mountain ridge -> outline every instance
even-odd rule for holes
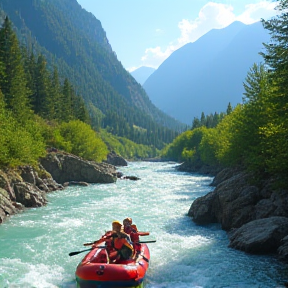
[[[229,102],[234,106],[242,100],[242,93],[244,92],[243,83],[248,72],[253,63],[261,60],[259,53],[261,49],[262,42],[268,41],[269,36],[262,26],[260,22],[250,25],[246,25],[240,22],[235,22],[223,29],[213,29],[192,43],[188,43],[171,54],[146,81],[143,86],[153,103],[163,111],[182,122],[187,124],[191,124],[194,117],[199,117],[203,111],[206,114],[217,112],[225,112]]]
[[[130,73],[135,79],[139,84],[143,85],[148,78],[153,74],[156,69],[151,67],[143,66],[142,66],[131,72]]]
[[[102,125],[103,129],[107,127],[118,136],[124,136],[133,141],[139,140],[138,132],[134,129],[135,125],[142,128],[147,133],[147,137],[142,137],[143,144],[149,144],[149,140],[157,142],[157,148],[163,146],[163,141],[167,143],[172,140],[171,136],[175,133],[184,129],[185,125],[169,116],[153,105],[143,88],[124,68],[110,45],[100,21],[93,15],[81,7],[76,0],[53,0],[45,1],[37,0],[15,1],[2,0],[0,4],[1,15],[7,15],[13,24],[21,43],[28,47],[29,51],[35,54],[43,54],[47,60],[47,66],[51,69],[56,66],[62,79],[68,78],[77,91],[83,98],[89,110],[92,119],[92,123],[96,128]],[[159,134],[159,140],[153,140],[152,135],[157,135],[156,130],[162,130],[165,140]],[[171,134],[170,129],[174,131]]]

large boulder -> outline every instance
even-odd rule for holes
[[[4,189],[0,187],[0,224],[9,216],[14,214],[17,213],[20,207],[20,205],[16,205],[15,201],[12,201],[8,192]]]
[[[36,186],[26,182],[23,182],[19,183],[15,183],[14,188],[15,193],[16,197],[16,201],[22,204],[26,207],[28,208],[35,207],[39,207],[43,206],[48,203],[47,202],[46,197],[46,192],[42,191]]]
[[[216,174],[220,171],[221,171],[221,167],[217,166],[205,165],[200,161],[198,163],[194,163],[184,162],[176,166],[176,170],[184,172],[189,172],[194,173],[192,172],[208,175],[212,175],[214,176]]]
[[[52,178],[51,174],[46,171],[43,167],[43,166],[39,164],[37,171],[33,167],[29,166],[23,166],[18,168],[19,170],[20,176],[22,177],[23,181],[31,184],[36,186],[37,187],[42,191],[49,192],[63,189],[63,187]]]
[[[272,179],[265,180],[259,185],[255,185],[254,176],[250,173],[233,170],[229,171],[226,169],[214,178],[218,178],[212,182],[217,184],[215,190],[202,197],[196,199],[192,204],[188,212],[189,216],[193,217],[193,221],[200,224],[207,224],[215,222],[220,223],[223,229],[228,231],[234,228],[238,228],[250,221],[275,216],[279,216],[288,217],[288,190],[275,190]]]
[[[61,184],[68,182],[75,181],[91,183],[114,183],[117,179],[116,170],[115,166],[111,165],[107,163],[97,163],[93,161],[87,161],[81,158],[71,154],[61,153],[57,152],[47,153],[46,157],[41,159],[40,161],[45,170],[49,172],[52,176],[55,181]]]
[[[193,217],[193,221],[199,224],[207,224],[215,222],[221,223],[222,229],[227,230],[230,238],[230,247],[238,249],[250,253],[278,253],[281,259],[288,261],[288,190],[275,189],[275,187],[273,179],[267,178],[260,183],[255,181],[254,175],[237,169],[225,169],[218,174],[214,179],[213,184],[217,186],[213,191],[202,197],[196,199],[192,204],[187,215]]]
[[[249,184],[248,180],[252,176],[248,173],[242,172],[237,172],[235,175],[225,180],[220,181],[215,190],[202,197],[196,199],[192,204],[189,210],[188,215],[192,217],[195,222],[201,224],[207,224],[213,222],[221,223],[222,229],[229,230],[233,228],[237,228],[246,223],[254,219],[254,207],[260,198],[259,190],[256,186]]]
[[[195,199],[190,208],[188,212],[188,216],[193,217],[193,221],[198,224],[203,225],[211,223],[217,223],[218,221],[217,217],[216,216],[216,210],[218,210],[218,198],[217,194],[213,191],[202,197]]]
[[[128,164],[126,160],[122,157],[118,155],[113,151],[111,152],[107,155],[107,158],[106,163],[116,166],[127,166]]]
[[[288,235],[286,236],[281,240],[280,245],[280,246],[277,251],[280,259],[284,261],[288,262]]]
[[[282,239],[288,235],[288,217],[278,217],[276,216],[267,218],[255,220],[248,223],[237,229],[232,230],[229,234],[230,242],[229,248],[230,247],[244,251],[249,253],[256,254],[276,253],[277,249],[281,246]]]
[[[30,166],[23,166],[16,169],[7,169],[4,171],[0,170],[0,224],[9,216],[17,213],[25,208],[38,207],[45,205],[47,203],[46,196],[47,191],[48,192],[64,188],[54,181],[49,173],[46,172],[41,166],[34,168]],[[40,177],[38,173],[42,175]]]

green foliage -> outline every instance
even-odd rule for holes
[[[171,142],[178,134],[186,129],[185,125],[166,115],[152,104],[144,90],[126,70],[118,60],[109,43],[100,22],[91,14],[83,10],[76,1],[64,0],[40,1],[21,1],[1,0],[1,7],[13,21],[20,40],[28,49],[30,55],[34,53],[40,55],[42,59],[37,59],[37,65],[27,62],[26,71],[29,70],[29,88],[32,92],[33,105],[41,100],[41,106],[33,111],[49,120],[57,119],[63,121],[78,119],[86,123],[91,123],[93,128],[97,131],[101,128],[107,129],[114,135],[127,138],[138,144],[153,145],[159,150],[166,144]],[[70,85],[74,87],[71,91],[65,83],[65,89],[53,91],[57,85],[44,89],[48,86],[52,86],[45,73],[38,73],[34,71],[45,72],[44,63],[50,72],[55,66],[61,78],[60,82],[63,86],[65,79],[69,79]],[[86,120],[88,114],[83,111],[83,102],[88,109],[91,122]],[[77,103],[78,99],[74,100],[70,97],[79,96],[84,99],[82,104]],[[66,112],[72,107],[82,108],[75,113]],[[141,133],[134,129],[135,125],[144,129],[147,133]],[[30,82],[38,75],[37,83]],[[29,56],[30,61],[36,61]],[[52,107],[55,102],[57,107]]]
[[[67,145],[65,150],[71,153],[89,160],[100,162],[106,159],[108,152],[107,147],[100,137],[89,125],[78,120],[74,120],[67,123],[62,123],[59,128],[61,136],[68,142],[69,146]],[[71,151],[68,150],[71,149]]]
[[[288,161],[287,144],[288,134],[287,127],[288,123],[287,118],[283,122],[281,121],[270,123],[265,127],[261,127],[260,131],[263,135],[265,140],[265,157],[264,161],[266,165],[268,172],[276,176],[283,185],[287,186],[287,181]]]
[[[213,134],[214,138],[213,146],[215,147],[215,156],[217,160],[220,164],[224,166],[228,166],[237,165],[237,163],[241,161],[241,154],[242,152],[241,143],[237,142],[240,140],[234,140],[235,145],[232,148],[232,138],[236,139],[238,134],[236,133],[241,132],[241,127],[239,118],[241,118],[243,106],[238,104],[230,114],[223,118],[223,119],[217,126]]]
[[[208,128],[213,128],[217,126],[218,124],[223,118],[225,116],[225,113],[220,113],[219,115],[216,111],[214,114],[206,115],[205,115],[203,111],[201,114],[201,118],[194,117],[191,130],[192,129],[199,128],[199,127],[204,126]],[[232,112],[232,107],[230,103],[229,103],[227,108],[227,112],[226,114],[228,114]]]
[[[217,129],[206,129],[199,146],[200,158],[203,163],[208,165],[215,166],[220,164],[220,163],[216,156],[216,152],[223,144],[219,138],[219,134]]]
[[[198,162],[200,159],[200,155],[199,146],[201,142],[203,136],[207,130],[203,125],[202,127],[187,131],[176,137],[172,143],[163,149],[161,156],[175,161],[179,161]]]
[[[18,40],[16,36],[11,27],[11,23],[6,16],[3,26],[0,30],[0,61],[3,65],[2,77],[0,77],[0,86],[3,94],[6,107],[12,111],[14,115],[19,121],[23,122],[27,119],[32,116],[29,103],[29,95],[30,91],[27,87],[22,60],[22,56],[21,51],[19,47]]]
[[[0,152],[0,166],[2,167],[6,166],[15,167],[20,165],[31,164],[36,164],[39,158],[40,157],[45,155],[45,145],[40,133],[39,132],[39,128],[36,122],[30,121],[26,122],[24,128],[22,122],[21,126],[18,121],[13,117],[11,112],[5,109],[4,99],[3,95],[0,90]]]
[[[116,137],[110,133],[109,134],[106,130],[102,130],[101,129],[100,134],[101,137],[108,147],[110,151],[114,151],[118,154],[127,159],[136,159],[151,158],[155,157],[159,155],[159,151],[154,147],[141,144],[138,144],[128,139],[121,137]]]
[[[287,149],[288,129],[287,121],[288,117],[288,52],[287,47],[288,43],[287,30],[288,21],[287,18],[288,0],[279,0],[277,8],[280,13],[281,14],[267,21],[263,21],[264,28],[270,30],[271,39],[271,43],[265,43],[266,53],[262,53],[264,59],[269,69],[270,89],[270,96],[267,100],[268,111],[267,120],[267,124],[262,126],[260,129],[260,133],[263,138],[262,145],[262,149],[264,153],[265,167],[270,174],[274,175],[287,185],[288,177],[287,171],[288,165],[288,153]]]

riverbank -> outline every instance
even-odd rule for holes
[[[205,195],[213,189],[210,185],[214,177],[197,174],[182,173],[175,171],[175,163],[163,162],[131,162],[125,167],[120,167],[124,175],[135,175],[142,180],[136,181],[118,180],[114,183],[83,186],[70,186],[58,192],[47,194],[48,205],[35,209],[30,209],[12,217],[0,226],[0,245],[1,249],[0,262],[1,269],[0,278],[0,287],[51,288],[76,288],[75,270],[85,253],[70,257],[69,252],[84,250],[83,243],[92,242],[102,236],[111,226],[111,222],[116,219],[120,221],[130,216],[140,231],[150,231],[150,236],[143,236],[141,240],[156,240],[155,243],[148,244],[151,254],[151,261],[147,276],[146,288],[191,288],[208,287],[221,288],[226,287],[265,288],[278,287],[284,288],[283,283],[287,281],[287,272],[288,266],[271,257],[250,255],[228,247],[229,242],[225,231],[219,229],[219,224],[204,226],[196,225],[187,215],[187,211],[194,199]]]
[[[18,167],[15,169],[7,169],[0,170],[0,224],[4,222],[10,215],[16,214],[27,208],[40,207],[47,204],[46,194],[58,190],[62,190],[71,183],[73,185],[86,185],[89,183],[112,183],[116,182],[117,174],[115,166],[107,163],[97,163],[93,161],[87,161],[74,155],[57,151],[48,152],[45,158],[40,159],[38,165],[35,167],[30,166]]]
[[[209,167],[204,167],[200,173],[216,175],[211,185],[216,187],[213,191],[204,196],[197,198],[192,204],[187,214],[192,218],[194,222],[200,225],[206,225],[212,223],[220,223],[223,230],[227,231],[230,242],[229,247],[253,254],[274,254],[278,256],[280,260],[288,262],[288,190],[275,188],[275,183],[274,179],[269,178],[256,181],[256,175],[237,168],[222,169],[220,172],[215,169],[209,170]],[[188,165],[181,165],[179,170],[184,171],[186,166],[188,172],[192,172]]]

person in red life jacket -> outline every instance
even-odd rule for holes
[[[122,224],[118,221],[113,221],[112,224],[112,231],[109,231],[104,234],[99,240],[95,241],[92,247],[96,246],[100,243],[104,241],[105,241],[107,248],[106,248],[109,255],[110,262],[116,262],[119,260],[127,260],[131,258],[134,252],[133,244],[132,243],[129,235],[122,231]]]
[[[117,233],[114,231],[107,231],[100,239],[93,242],[93,244],[92,248],[94,248],[96,247],[103,242],[105,242],[106,248],[108,254],[112,253],[114,250],[113,246],[112,245],[112,240],[113,234]],[[86,243],[88,244],[84,244],[85,247],[90,244],[92,243]]]
[[[131,258],[133,254],[134,250],[133,245],[132,243],[129,235],[121,230],[122,228],[122,224],[118,221],[113,221],[112,224],[112,230],[116,232],[117,233],[112,235],[112,241],[111,243],[113,248],[117,251],[117,255],[115,259],[116,260],[127,260]]]
[[[141,250],[141,245],[139,242],[139,236],[145,236],[151,234],[148,232],[139,232],[136,225],[134,224],[132,224],[132,218],[128,217],[123,220],[124,232],[130,235],[131,240],[133,244],[133,247],[137,255],[138,254],[139,254]]]
[[[131,227],[132,223],[132,218],[128,218],[130,217],[126,218],[123,221],[124,232],[128,234],[129,234],[134,231],[135,233],[135,227],[134,229]],[[136,230],[137,232],[137,228],[136,226]]]

